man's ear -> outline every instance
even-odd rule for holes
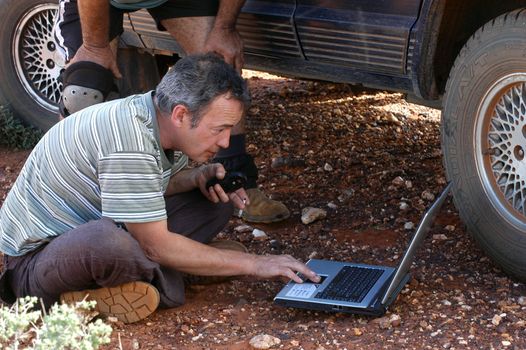
[[[185,119],[185,118],[189,118],[190,116],[188,109],[183,105],[176,105],[172,111],[171,118],[177,127],[181,127],[184,125]]]

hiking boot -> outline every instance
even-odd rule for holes
[[[159,304],[160,298],[158,290],[150,284],[145,282],[138,281],[126,283],[115,287],[105,287],[92,290],[74,291],[61,294],[60,299],[62,303],[74,304],[83,300],[92,300],[96,301],[95,311],[104,316],[112,316],[125,323],[132,323],[144,319],[155,311]]]
[[[253,188],[246,190],[251,204],[246,206],[242,213],[242,219],[248,222],[261,223],[269,223],[281,221],[287,219],[290,215],[290,213],[286,206],[281,202],[270,199],[263,194],[259,189]]]
[[[217,284],[229,281],[235,278],[235,276],[205,276],[185,274],[184,279],[185,284],[194,285],[202,285]],[[207,245],[218,249],[238,251],[244,253],[248,253],[248,249],[241,243],[236,241],[228,240],[213,240]]]

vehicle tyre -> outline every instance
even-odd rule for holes
[[[3,18],[0,22],[0,47],[4,55],[0,61],[0,74],[2,81],[0,88],[0,103],[9,105],[17,117],[30,124],[45,131],[57,121],[58,110],[57,105],[60,97],[61,85],[57,79],[64,67],[64,62],[53,39],[53,30],[54,18],[58,10],[57,0],[0,0],[0,12]]]
[[[454,201],[462,219],[475,239],[496,264],[506,272],[526,282],[526,10],[518,10],[499,17],[480,28],[469,40],[458,56],[447,83],[442,116],[442,146],[447,177],[453,184]]]

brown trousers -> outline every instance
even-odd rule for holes
[[[57,301],[61,293],[68,291],[89,289],[114,286],[131,281],[142,281],[151,283],[158,289],[161,297],[160,307],[175,307],[184,303],[184,291],[183,274],[175,270],[166,268],[148,259],[136,240],[125,230],[108,218],[88,222],[57,237],[36,250],[19,257],[4,256],[4,269],[0,279],[0,300],[11,305],[16,298],[29,295],[41,298],[47,307]],[[199,191],[195,190],[165,198],[169,230],[203,243],[208,243],[225,227],[234,209],[230,203],[215,204],[207,200]]]

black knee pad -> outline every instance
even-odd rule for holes
[[[117,90],[111,70],[105,68],[95,63],[86,61],[82,61],[69,65],[61,76],[63,87],[61,99],[59,106],[60,112],[64,118],[82,109],[95,104],[103,102],[107,99],[109,93]]]

